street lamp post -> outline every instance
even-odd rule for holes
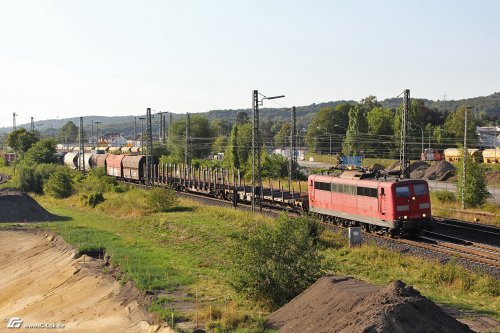
[[[266,99],[268,100],[281,98],[285,97],[284,95],[269,97],[259,93],[258,90],[253,90],[252,107],[253,111],[252,142],[252,206],[252,212],[255,212],[255,198],[256,194],[255,187],[256,181],[258,181],[260,190],[259,193],[259,210],[262,211],[262,182],[260,168],[261,170],[260,147],[260,142],[259,119],[259,106],[263,105],[263,101]],[[260,94],[262,98],[258,98]],[[257,165],[257,171],[256,168],[256,163]]]

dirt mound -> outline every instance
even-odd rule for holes
[[[456,168],[451,164],[446,161],[442,160],[430,166],[425,172],[423,178],[427,180],[431,180],[446,181],[451,177],[455,175]]]
[[[414,289],[399,281],[394,282],[383,288],[377,287],[348,277],[344,278],[333,277],[329,276],[319,279],[316,283],[279,310],[271,314],[269,321],[272,326],[279,328],[281,332],[427,332],[472,332],[467,325],[460,323]]]
[[[54,216],[48,212],[26,193],[17,189],[5,188],[7,189],[0,189],[0,210],[3,214],[0,214],[0,222],[34,222],[51,220]]]

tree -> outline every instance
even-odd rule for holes
[[[45,163],[57,163],[57,159],[55,155],[56,153],[56,148],[57,144],[55,140],[51,138],[47,139],[43,139],[35,143],[26,153],[24,157],[24,161],[29,165],[35,165]]]
[[[47,181],[44,185],[44,192],[49,195],[55,198],[64,198],[68,197],[73,193],[74,187],[73,178],[71,173],[68,168],[60,168],[50,175]]]
[[[462,197],[462,189],[464,189],[464,199],[466,207],[477,207],[483,205],[490,194],[487,189],[487,185],[484,171],[481,164],[477,163],[472,160],[472,156],[468,156],[466,164],[466,184],[463,183],[463,163],[460,163],[457,172],[457,192],[461,199]]]
[[[455,138],[462,139],[462,141],[464,136],[465,118],[465,107],[460,107],[455,111],[450,114],[446,119],[444,126],[444,131]],[[467,124],[467,131],[471,138],[477,138],[476,129],[476,120],[475,122],[473,111],[469,109],[468,113]]]
[[[212,121],[211,126],[213,133],[218,135],[219,136],[228,136],[232,128],[231,127],[230,123],[225,120],[226,119],[214,119],[216,120]]]
[[[28,132],[25,128],[20,128],[15,131],[10,133],[7,138],[7,145],[13,149],[17,154],[22,155],[36,143],[38,139],[33,132]]]
[[[367,113],[368,133],[375,135],[393,135],[392,120],[394,116],[392,111],[388,109],[380,107],[376,107]]]
[[[422,115],[423,101],[416,99],[411,99],[410,106],[408,118],[409,125],[408,126],[408,136],[411,141],[416,142],[420,142],[421,136],[420,128],[414,125],[417,125],[423,128],[425,126],[422,122]],[[396,147],[396,151],[398,154],[401,149],[401,137],[402,125],[403,105],[402,102],[398,108],[397,108],[393,123],[394,133],[394,143]],[[419,158],[420,154],[420,148],[417,144],[409,146],[414,148],[413,151],[409,151],[409,153],[413,153],[414,158]]]
[[[223,135],[218,135],[220,136],[217,136],[212,146],[212,152],[217,153],[224,152],[226,148],[228,141],[228,140],[227,136]]]
[[[239,125],[234,123],[229,139],[228,144],[225,151],[224,158],[224,162],[227,167],[231,168],[240,169],[240,164],[238,152],[238,129]]]
[[[241,111],[237,113],[237,117],[236,122],[239,124],[243,124],[248,122],[249,120],[248,114],[242,111]]]
[[[60,129],[59,134],[59,138],[62,142],[67,143],[75,143],[78,135],[78,127],[71,121],[69,121]]]
[[[354,156],[361,149],[360,145],[359,134],[359,124],[363,115],[363,109],[361,104],[355,104],[349,111],[349,124],[345,138],[342,148],[342,152],[348,156]]]
[[[281,127],[277,134],[276,134],[274,138],[275,146],[278,147],[286,147],[290,145],[290,141],[291,125],[289,122],[283,122]]]
[[[191,158],[205,158],[211,152],[211,139],[212,133],[208,119],[204,116],[194,115],[191,118]],[[186,142],[186,119],[181,119],[169,125],[169,132],[167,145],[168,149],[175,161],[180,162],[184,161]]]
[[[237,235],[232,253],[235,266],[233,285],[237,291],[256,301],[261,302],[270,308],[274,309],[286,303],[308,287],[319,277],[324,273],[322,266],[322,258],[318,250],[317,242],[322,229],[312,218],[304,217],[292,219],[282,214],[273,227],[266,224],[249,225],[245,231]]]
[[[345,132],[348,122],[348,112],[352,105],[348,103],[341,103],[334,108],[330,107],[321,108],[314,116],[308,127],[306,138],[306,142],[309,147],[309,149],[318,152],[325,152],[329,151],[330,141],[330,136],[331,134],[335,149],[339,150],[341,141],[340,138]]]

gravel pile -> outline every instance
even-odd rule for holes
[[[451,164],[445,160],[441,160],[428,168],[425,172],[423,178],[427,180],[431,180],[446,181],[451,177],[455,175],[456,168]]]
[[[396,281],[383,288],[374,286],[350,277],[336,277],[328,276],[319,279],[316,283],[283,307],[269,316],[269,323],[283,332],[424,332],[472,332],[467,325],[461,323],[446,313],[438,306],[410,286],[406,286],[402,281]]]

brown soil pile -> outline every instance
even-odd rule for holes
[[[27,194],[17,189],[11,189],[7,188],[5,189],[0,189],[0,222],[32,222],[51,220],[54,216],[48,212],[42,207],[32,198]]]
[[[451,177],[455,175],[456,168],[451,164],[444,160],[442,160],[430,166],[425,172],[423,178],[427,180],[431,180],[446,181]]]
[[[61,239],[52,235],[24,231],[2,230],[0,234],[0,312],[4,318],[20,317],[25,329],[27,324],[46,323],[55,323],[64,325],[64,329],[53,331],[88,332],[152,332],[173,333],[168,327],[149,324],[150,317],[144,309],[145,301],[144,296],[129,283],[123,285],[108,274],[103,274],[103,268],[106,264],[105,260],[92,258],[84,255],[74,260],[75,251]]]
[[[410,332],[442,332],[472,332],[467,325],[460,323],[414,289],[399,281],[394,282],[383,288],[376,287],[349,277],[341,278],[328,276],[321,278],[313,285],[282,308],[271,314],[269,321],[272,326],[279,328],[281,332]]]

